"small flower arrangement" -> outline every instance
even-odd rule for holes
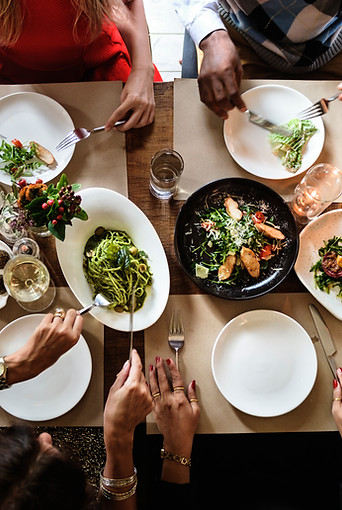
[[[52,184],[47,185],[39,178],[34,184],[27,184],[25,179],[21,179],[18,183],[13,186],[14,193],[17,198],[17,204],[20,209],[25,211],[27,220],[36,227],[46,226],[49,231],[59,240],[64,241],[66,225],[72,225],[72,219],[76,218],[82,220],[88,220],[88,215],[80,206],[82,200],[81,196],[75,193],[80,189],[81,185],[77,184],[70,185],[64,173],[56,185]]]

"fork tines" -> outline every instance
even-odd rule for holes
[[[308,120],[322,115],[328,112],[328,107],[324,100],[322,100],[318,102],[305,109],[301,112],[298,114],[298,118],[302,120]]]
[[[78,138],[74,131],[72,131],[56,146],[56,150],[59,151],[67,148],[78,141]]]

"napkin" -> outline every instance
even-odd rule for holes
[[[333,386],[331,373],[320,343],[314,342],[318,360],[318,372],[315,384],[310,394],[300,406],[288,413],[277,417],[263,418],[249,415],[235,408],[225,399],[216,386],[211,369],[211,357],[213,346],[218,335],[227,322],[236,316],[248,310],[263,309],[277,310],[291,317],[301,324],[310,336],[315,340],[315,329],[308,308],[308,303],[315,303],[320,310],[333,336],[337,347],[336,362],[339,367],[342,362],[342,340],[339,333],[341,325],[339,321],[323,308],[307,293],[273,293],[259,298],[243,301],[226,300],[207,295],[171,295],[164,313],[156,323],[145,332],[145,368],[147,375],[149,364],[154,363],[155,356],[159,355],[164,359],[170,357],[174,360],[174,351],[168,346],[167,333],[171,313],[174,308],[182,310],[185,333],[185,345],[179,352],[179,367],[186,386],[195,378],[201,413],[197,434],[229,433],[274,432],[315,431],[328,431],[337,430],[331,414],[332,390]],[[159,433],[151,413],[147,418],[147,434]]]
[[[236,177],[251,179],[262,183],[272,188],[287,201],[292,200],[294,188],[301,179],[304,174],[281,180],[262,179],[246,171],[236,163],[230,155],[226,147],[223,136],[223,121],[200,101],[197,80],[185,79],[176,79],[174,83],[174,147],[182,156],[184,160],[184,170],[180,184],[180,190],[175,198],[181,200],[185,199],[196,190],[209,182],[223,178]],[[342,129],[341,105],[337,101],[329,106],[329,111],[323,118],[325,129],[325,140],[323,149],[316,163],[321,162],[329,163],[342,170],[342,147],[338,134]],[[272,80],[272,84],[284,85],[297,90],[314,102],[324,97],[329,97],[336,93],[338,81]],[[266,80],[243,80],[241,87],[242,92],[254,87],[271,83]],[[337,201],[342,203],[342,195]]]
[[[102,426],[103,422],[103,396],[104,392],[103,385],[103,354],[104,336],[103,325],[89,314],[84,316],[84,324],[82,334],[86,341],[90,350],[92,359],[92,374],[89,386],[84,396],[76,406],[64,415],[54,419],[40,422],[22,420],[12,416],[0,407],[0,427],[26,423],[35,426]],[[57,306],[63,307],[65,309],[72,308],[79,309],[81,306],[68,288],[56,288],[56,297],[54,303],[49,311],[53,311]],[[24,310],[10,297],[8,303],[1,311],[0,326],[1,330],[6,325],[17,318],[29,313]]]

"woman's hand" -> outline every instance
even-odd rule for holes
[[[334,379],[333,383],[334,383],[333,395],[332,412],[333,417],[336,423],[338,429],[342,437],[342,391],[341,387],[342,381],[342,372],[341,368],[337,368],[337,379]]]
[[[339,98],[340,101],[342,101],[342,83],[340,83],[337,88],[341,91]]]
[[[110,390],[105,407],[104,414],[104,436],[106,446],[117,439],[121,439],[132,443],[135,427],[144,420],[146,416],[152,409],[152,400],[147,383],[143,374],[141,361],[137,352],[134,348],[132,351],[131,362],[127,361],[117,376],[115,381]]]
[[[135,67],[133,66],[130,74],[121,94],[121,104],[114,112],[106,123],[106,130],[108,131],[113,128],[116,121],[129,118],[124,124],[114,129],[121,131],[126,131],[132,128],[139,128],[152,123],[154,118],[155,110],[155,105],[153,83],[154,69],[152,65],[145,64],[145,66]]]
[[[7,368],[7,381],[9,385],[33,378],[52,365],[66,352],[77,343],[82,332],[83,318],[73,309],[69,309],[66,314],[64,320],[59,317],[54,317],[52,313],[48,313],[34,331],[24,346],[14,353],[5,357]]]
[[[151,393],[153,397],[153,412],[155,419],[157,425],[164,438],[164,447],[166,451],[190,458],[192,447],[193,439],[199,420],[200,410],[196,395],[195,381],[191,381],[187,389],[188,398],[184,390],[176,388],[184,388],[183,380],[174,362],[170,359],[166,359],[171,376],[172,388],[168,381],[163,361],[160,357],[156,357],[156,367],[151,365],[149,375]]]

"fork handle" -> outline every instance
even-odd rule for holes
[[[179,352],[177,348],[175,356],[175,362],[177,370],[179,369]]]
[[[79,314],[82,315],[90,311],[95,305],[93,302],[92,304],[87,306],[83,308],[78,311]]]
[[[100,132],[105,130],[105,126],[102,126],[94,128],[91,130],[91,133],[95,133]]]

